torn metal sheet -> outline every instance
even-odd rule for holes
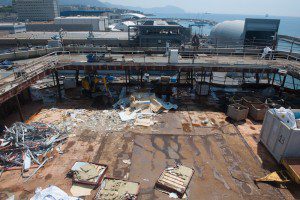
[[[181,198],[183,197],[189,184],[195,170],[182,165],[178,165],[174,167],[170,167],[164,170],[157,181],[155,185],[155,188],[166,192],[167,193],[175,193]]]
[[[95,200],[103,200],[120,199],[124,199],[124,200],[128,199],[132,200],[137,199],[139,191],[140,185],[139,183],[126,181],[117,179],[109,178],[105,178],[102,183],[100,188],[95,197]]]

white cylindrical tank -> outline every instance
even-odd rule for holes
[[[212,43],[222,45],[227,45],[225,44],[232,45],[241,43],[243,39],[242,38],[244,30],[245,21],[243,20],[236,20],[232,21],[225,21],[214,26],[210,33],[210,35],[209,37]]]

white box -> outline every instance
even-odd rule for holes
[[[300,157],[300,129],[292,129],[280,120],[272,111],[273,110],[268,110],[265,116],[261,131],[260,140],[279,163],[283,157]],[[294,112],[300,112],[300,110],[291,110]]]
[[[171,49],[169,52],[169,63],[178,63],[178,50],[176,49]]]

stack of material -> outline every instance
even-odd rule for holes
[[[76,162],[72,168],[71,170],[73,173],[73,181],[77,183],[81,183],[86,184],[97,186],[99,184],[103,177],[107,169],[107,166],[98,164],[83,162]]]
[[[179,165],[174,167],[170,167],[164,170],[162,174],[160,176],[155,185],[155,188],[164,192],[168,193],[172,196],[177,196],[181,198],[183,197],[190,182],[194,172],[194,170],[188,167],[181,165]]]
[[[24,171],[28,171],[32,164],[37,164],[41,166],[48,160],[51,153],[56,144],[60,143],[68,137],[66,133],[60,131],[56,128],[43,123],[36,122],[31,124],[26,124],[18,122],[14,124],[9,128],[6,128],[4,136],[0,141],[0,168],[5,170],[23,168]]]
[[[120,99],[114,106],[114,108],[121,108],[122,110],[123,111],[119,112],[119,117],[120,117],[122,121],[134,121],[134,125],[146,126],[150,126],[154,124],[153,118],[152,117],[159,113],[173,109],[177,110],[178,106],[169,102],[165,102],[161,99],[155,96],[155,94],[149,93],[134,93],[129,97],[125,97]]]
[[[132,182],[126,181],[110,178],[105,178],[102,183],[100,188],[95,198],[96,200],[100,200],[121,199],[129,199],[133,200],[138,198],[137,197],[139,192],[139,183]]]

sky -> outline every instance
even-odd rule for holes
[[[137,6],[146,8],[155,7],[159,7],[169,5],[177,6],[185,10],[186,12],[197,13],[210,12],[208,13],[231,14],[242,14],[263,15],[267,14],[275,16],[295,16],[300,17],[300,0],[102,0],[110,3],[129,6]]]

